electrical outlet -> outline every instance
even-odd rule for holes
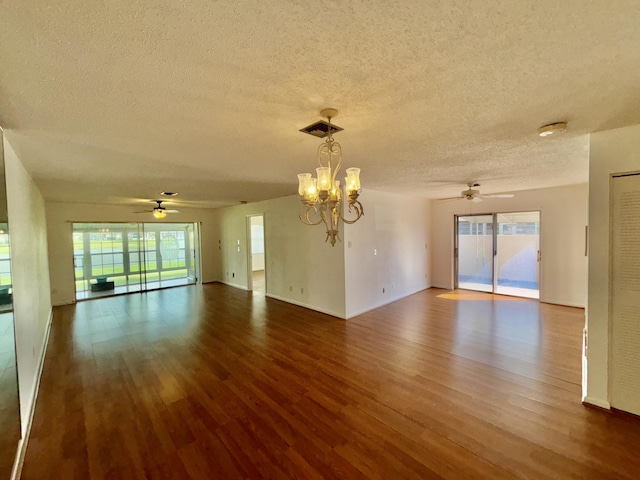
[[[235,278],[235,273],[232,273],[232,277]]]
[[[383,286],[382,291],[383,295],[385,293],[385,289]]]

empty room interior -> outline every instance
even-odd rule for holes
[[[636,479],[640,470],[640,129],[640,3],[632,0],[579,2],[294,1],[87,2],[30,0],[0,5],[0,314],[0,479]]]

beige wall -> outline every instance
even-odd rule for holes
[[[216,244],[220,241],[220,281],[244,289],[248,288],[247,233],[249,215],[264,214],[265,242],[265,264],[267,296],[282,300],[343,318],[345,317],[344,264],[344,251],[340,243],[334,247],[324,242],[326,234],[323,226],[306,226],[297,218],[301,203],[296,195],[266,201],[224,208],[217,211],[219,220]]]
[[[611,174],[635,171],[640,171],[640,124],[619,129],[595,133],[590,137],[589,198],[589,267],[587,321],[588,343],[584,365],[585,371],[583,375],[584,401],[607,408],[609,404],[608,382],[609,378],[609,280],[610,262],[609,227],[610,199],[609,184]]]
[[[215,225],[215,215],[212,209],[179,208],[181,213],[171,214],[164,220],[155,220],[151,214],[136,214],[132,212],[145,208],[130,206],[48,202],[46,206],[49,244],[51,291],[51,298],[53,305],[69,304],[75,302],[75,291],[73,261],[72,222],[148,222],[165,223],[170,222],[183,223],[200,222],[201,252],[201,276],[204,283],[218,280],[217,257],[217,243],[214,239]],[[149,209],[154,206],[149,204]]]
[[[51,311],[46,221],[44,200],[10,144],[11,132],[5,132],[4,144],[7,185],[7,198],[10,228],[11,253],[16,350],[20,396],[20,401],[23,435],[27,426],[36,390],[40,363],[46,346],[45,342]]]
[[[360,197],[366,213],[355,225],[347,225],[342,233],[345,262],[346,314],[347,318],[352,317],[430,287],[430,230],[431,210],[430,201],[422,198],[365,190]]]
[[[454,214],[464,215],[469,213],[470,206],[473,213],[483,213],[529,211],[541,211],[540,249],[542,254],[542,260],[540,266],[540,300],[544,302],[573,306],[584,307],[586,302],[586,280],[587,260],[584,253],[587,212],[588,190],[587,183],[562,187],[515,192],[515,197],[510,199],[486,199],[478,203],[471,203],[465,200],[446,202],[432,201],[432,208],[432,286],[452,289],[454,282],[453,246]]]
[[[342,242],[338,242],[333,248],[327,241],[324,226],[306,226],[297,218],[301,203],[296,195],[262,202],[219,209],[220,281],[238,287],[247,289],[247,220],[251,215],[264,214],[266,287],[268,296],[343,318],[348,318],[428,287],[430,262],[425,245],[429,243],[430,201],[423,199],[371,191],[367,191],[360,197],[365,207],[365,216],[354,225],[340,226]]]

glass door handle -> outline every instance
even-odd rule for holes
[[[541,254],[540,250],[538,250],[537,255],[537,261],[540,262],[541,260]]]

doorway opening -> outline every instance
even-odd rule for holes
[[[455,216],[455,288],[539,299],[540,249],[540,211]]]
[[[249,281],[248,290],[264,295],[266,294],[266,273],[265,250],[264,219],[264,215],[248,216],[248,244],[250,247],[248,250],[248,277]]]
[[[152,290],[197,283],[199,276],[199,232],[197,223],[73,223],[73,239],[76,301],[99,297]]]

